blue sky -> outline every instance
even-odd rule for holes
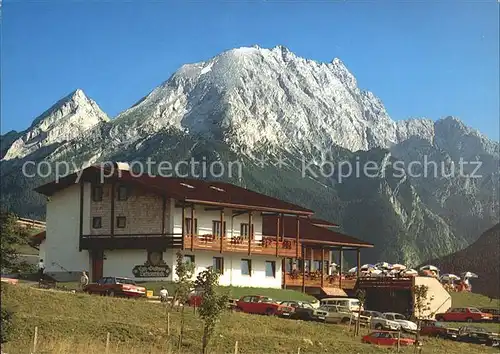
[[[499,139],[499,38],[498,27],[499,5],[496,1],[474,1],[383,2],[375,3],[355,1],[258,1],[204,2],[180,1],[120,3],[111,1],[106,3],[53,1],[24,3],[6,0],[2,7],[2,132],[26,129],[32,120],[60,98],[77,88],[82,88],[110,117],[129,107],[170,76],[181,64],[206,60],[226,49],[257,44],[263,47],[286,46],[298,55],[320,61],[329,61],[338,56],[355,75],[361,88],[370,90],[382,100],[394,120],[418,117],[436,119],[452,114],[494,139]]]

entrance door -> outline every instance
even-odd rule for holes
[[[101,278],[102,278],[103,274],[103,251],[101,250],[93,250],[91,254],[92,272],[91,274],[92,278],[92,282],[95,282]]]

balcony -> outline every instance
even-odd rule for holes
[[[337,276],[333,276],[325,274],[322,276],[319,272],[315,273],[306,273],[305,278],[303,272],[299,272],[295,273],[284,273],[283,284],[287,287],[326,287],[346,289],[355,289],[357,278],[348,278],[342,277],[342,280]]]
[[[275,237],[267,237],[263,236],[262,240],[252,240],[250,241],[246,238],[240,237],[224,238],[209,234],[204,235],[186,235],[184,239],[184,245],[185,249],[214,251],[219,252],[229,252],[250,254],[273,255],[271,256],[288,257],[292,258],[297,256],[297,243],[295,239],[291,239],[285,238],[285,240],[276,242]],[[300,250],[300,242],[299,244],[299,252]]]
[[[104,234],[102,235],[82,235],[80,242],[80,248],[83,249],[156,249],[181,248],[182,246],[182,234],[117,234],[113,235],[109,234]]]

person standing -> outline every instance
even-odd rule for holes
[[[89,279],[88,276],[84,270],[80,279],[80,287],[82,291],[83,291],[88,284],[89,283]]]
[[[38,265],[38,269],[39,279],[43,279],[45,269],[45,265],[44,264],[43,259],[40,259]]]

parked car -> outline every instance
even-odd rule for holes
[[[290,314],[295,310],[291,307],[281,305],[268,297],[262,296],[253,296],[244,296],[239,299],[236,303],[235,310],[249,313],[271,315],[286,316],[285,314]]]
[[[359,310],[360,304],[359,300],[355,298],[345,298],[337,297],[335,298],[324,298],[320,300],[320,306],[329,305],[334,305],[346,308],[350,311],[352,312],[356,312]],[[363,310],[363,308],[360,309]]]
[[[345,324],[351,322],[356,322],[358,317],[358,312],[352,312],[345,308],[335,305],[325,305],[320,307],[321,310],[327,311],[326,322],[329,323],[343,323]],[[364,326],[368,325],[370,318],[361,314],[360,319],[360,324]]]
[[[396,346],[398,341],[398,333],[392,332],[373,332],[368,335],[362,336],[362,343],[391,346]],[[399,340],[401,346],[407,346],[412,345],[416,342],[414,339],[401,336]]]
[[[478,309],[473,307],[468,307],[464,308],[451,308],[444,313],[439,313],[435,315],[436,321],[466,322],[473,322],[492,321],[493,317],[491,314],[482,312]]]
[[[394,321],[400,324],[402,329],[403,330],[407,332],[413,332],[417,331],[418,327],[417,324],[411,321],[407,320],[405,316],[401,314],[397,313],[387,312],[388,313],[384,313],[384,315],[386,319]]]
[[[479,310],[484,313],[487,313],[492,315],[494,323],[495,322],[500,322],[500,309],[498,308],[480,308]]]
[[[448,328],[442,323],[437,321],[431,320],[422,320],[421,325],[420,334],[426,336],[444,338],[455,339],[458,334],[458,329]]]
[[[325,321],[328,314],[328,312],[322,309],[315,309],[309,302],[299,301],[284,301],[279,304],[294,309],[294,311],[288,314],[283,314],[283,316],[289,316],[289,318],[310,321]]]
[[[383,313],[376,311],[365,310],[361,312],[362,315],[370,318],[370,328],[374,328],[380,330],[384,329],[385,330],[389,330],[398,331],[401,329],[401,325],[397,322],[392,320],[387,319]]]
[[[103,277],[96,282],[88,284],[84,289],[84,291],[90,294],[97,294],[111,296],[140,297],[146,296],[146,288],[137,285],[135,281],[127,278],[121,277]]]
[[[458,335],[456,339],[457,341],[471,343],[480,344],[484,344],[488,346],[498,346],[500,342],[500,338],[496,335],[490,332],[485,329],[480,327],[470,326],[466,326],[458,328]]]

